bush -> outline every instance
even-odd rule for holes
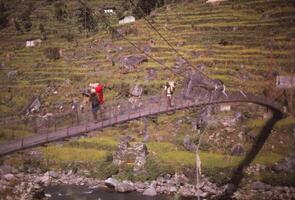
[[[118,166],[115,165],[110,162],[104,161],[106,162],[100,162],[98,163],[96,168],[95,171],[92,172],[91,176],[97,178],[102,179],[106,179],[112,176],[112,175],[116,175],[119,171],[119,170]]]
[[[54,15],[57,20],[63,22],[68,16],[67,6],[63,3],[59,2],[58,4],[57,2],[54,6]]]
[[[52,60],[56,60],[60,58],[61,58],[60,52],[60,48],[56,47],[54,48],[47,48],[44,50],[44,54],[46,57],[47,58]]]
[[[295,173],[277,173],[279,174],[268,172],[262,172],[261,175],[261,181],[268,184],[275,186],[282,186],[295,187]]]
[[[154,180],[161,175],[170,174],[174,174],[175,172],[172,166],[163,162],[159,161],[157,158],[149,156],[145,164],[145,169],[147,172],[146,179],[149,180]]]
[[[227,184],[230,179],[231,173],[231,169],[229,168],[203,168],[203,172],[205,175],[209,177],[210,181],[216,183],[217,186],[221,186]]]

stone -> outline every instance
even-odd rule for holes
[[[183,145],[185,148],[186,149],[189,151],[196,151],[196,146],[191,140],[189,135],[186,135],[183,140]]]
[[[245,151],[245,150],[242,144],[239,143],[239,144],[234,145],[231,149],[231,155],[237,156],[242,155]]]
[[[268,190],[272,187],[271,186],[259,181],[255,181],[257,182],[253,182],[251,185],[251,188],[255,190]]]
[[[7,78],[10,80],[15,79],[18,74],[18,70],[12,70],[14,71],[9,71],[7,74]]]
[[[5,174],[3,177],[5,180],[10,181],[14,180],[15,178],[16,177],[12,174]]]
[[[154,80],[156,78],[157,74],[157,70],[154,68],[148,68],[146,69],[147,71],[147,75],[146,79],[150,81],[150,80]]]
[[[109,179],[105,180],[105,185],[108,187],[112,188],[116,188],[119,183],[119,181],[113,178],[107,178]]]
[[[132,86],[131,87],[129,91],[129,92],[132,96],[139,97],[141,96],[143,92],[143,88],[138,84],[136,84]]]
[[[118,183],[116,187],[117,188],[115,188],[117,192],[126,193],[126,192],[130,192],[135,190],[134,184],[131,182],[125,181],[121,183]]]
[[[143,194],[143,195],[148,196],[156,196],[157,194],[157,193],[154,187],[150,187],[144,191]]]
[[[120,66],[123,73],[128,73],[134,71],[141,63],[149,61],[146,55],[140,54],[134,54],[136,55],[131,55],[123,56],[120,60]]]

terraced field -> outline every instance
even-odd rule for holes
[[[70,20],[65,23],[57,21],[54,16],[54,6],[44,1],[30,0],[34,5],[34,11],[31,15],[33,26],[32,31],[21,34],[17,33],[12,25],[0,32],[1,43],[0,61],[1,65],[0,72],[0,118],[18,115],[34,97],[40,96],[42,103],[42,114],[49,112],[57,112],[54,105],[62,103],[65,111],[70,109],[72,100],[76,97],[80,100],[80,91],[91,82],[100,81],[110,86],[105,91],[106,101],[124,98],[128,95],[129,86],[139,82],[143,86],[145,95],[162,93],[162,86],[168,79],[178,81],[177,91],[181,89],[183,78],[172,72],[178,55],[153,31],[143,19],[138,20],[133,24],[126,26],[137,32],[125,36],[131,41],[142,49],[148,40],[152,39],[156,42],[149,55],[163,63],[165,67],[151,60],[140,65],[136,71],[125,74],[121,73],[119,60],[123,56],[139,52],[124,39],[112,39],[111,34],[103,29],[95,33],[87,33],[87,38],[84,29],[81,33],[74,20]],[[282,92],[274,88],[276,75],[295,75],[295,5],[293,0],[229,0],[216,5],[206,4],[204,0],[196,0],[190,2],[173,4],[156,9],[147,17],[166,39],[197,68],[210,77],[222,80],[229,90],[240,90],[261,94],[264,90],[268,90],[275,94]],[[186,121],[176,129],[178,121],[188,115],[193,115],[194,111],[183,111],[172,115],[162,116],[156,120],[149,120],[148,127],[151,143],[159,141],[173,145],[173,153],[180,151],[179,155],[180,161],[188,165],[194,165],[193,154],[188,152],[183,152],[180,143],[187,134],[193,135],[190,124]],[[275,157],[271,163],[276,162],[284,153],[292,151],[291,145],[278,144],[279,133],[286,133],[285,140],[291,140],[290,127],[294,126],[294,118],[288,118],[286,126],[278,127],[266,146],[267,152],[275,144],[276,148],[269,158]],[[144,126],[142,121],[136,121],[119,127],[110,128],[104,132],[112,144],[118,140],[121,134],[132,134],[138,141],[143,139],[134,132],[141,132]],[[12,129],[8,125],[0,131],[0,140],[6,140],[27,135],[33,134],[32,128],[21,125],[13,126],[14,136],[9,135],[4,131]],[[48,39],[42,42],[41,47],[31,48],[25,48],[25,40],[41,36],[38,28],[40,23],[44,24],[45,30],[49,32]],[[62,58],[55,61],[50,60],[45,57],[43,51],[49,47],[60,47],[64,50]],[[81,154],[73,155],[77,149],[83,149],[83,140],[60,147],[70,154],[70,158],[77,158]],[[59,155],[63,150],[48,147],[42,150],[49,158]],[[89,2],[94,10],[104,5],[106,1],[93,0]],[[154,67],[157,74],[155,79],[147,80],[147,70]],[[218,154],[216,164],[207,164],[208,170],[220,165],[223,161],[223,157]],[[67,42],[63,35],[70,31],[74,36],[74,42]],[[78,6],[77,1],[67,1],[68,9],[75,10]],[[106,157],[108,149],[103,148],[97,149],[90,148],[91,152],[102,151],[101,157]],[[17,70],[18,74],[14,79],[8,79],[7,73],[13,70]],[[121,50],[108,52],[105,44],[110,44]],[[11,1],[20,3],[17,7],[19,13],[27,5],[18,1]],[[210,145],[209,135],[206,135],[204,149]],[[232,166],[236,166],[238,158],[228,158],[233,161]],[[235,132],[229,136],[235,140],[239,139]],[[173,130],[177,130],[179,135],[171,137]],[[116,23],[111,26],[121,29]],[[207,152],[200,157],[207,158]],[[58,93],[53,94],[51,88]],[[256,125],[253,129],[260,129]],[[161,149],[159,154],[165,152]],[[70,149],[76,149],[72,153]]]

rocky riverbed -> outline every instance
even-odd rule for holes
[[[37,169],[35,172],[27,173],[21,172],[9,166],[2,166],[0,172],[1,176],[0,185],[0,189],[1,199],[13,200],[16,199],[26,200],[35,199],[50,199],[51,194],[45,192],[44,188],[49,186],[70,185],[82,186],[85,188],[93,189],[110,187],[115,191],[119,193],[136,192],[148,196],[155,196],[159,194],[164,194],[182,197],[195,197],[199,195],[202,199],[217,199],[219,195],[223,192],[226,186],[218,187],[213,183],[210,182],[207,178],[203,177],[199,185],[194,185],[189,183],[189,179],[183,174],[167,175],[159,177],[155,180],[150,182],[133,182],[125,180],[121,181],[109,177],[107,180],[101,180],[80,176],[71,170],[67,171],[48,171],[44,173],[40,173]],[[263,199],[295,199],[295,188],[291,187],[284,187],[276,186],[276,187],[259,182],[255,182],[245,185],[234,194],[235,199],[254,199],[258,196]]]

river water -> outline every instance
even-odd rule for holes
[[[158,195],[154,197],[150,197],[141,195],[141,194],[136,192],[126,193],[118,193],[110,189],[106,188],[102,188],[90,189],[86,187],[81,186],[67,185],[60,185],[58,186],[52,186],[45,188],[45,193],[49,194],[52,196],[48,199],[51,200],[168,200],[173,199],[173,197],[165,195]]]

